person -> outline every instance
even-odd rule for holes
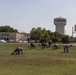
[[[41,43],[42,49],[47,48],[48,48],[48,45],[44,42]]]
[[[54,44],[53,47],[53,49],[57,49],[60,48],[58,44]]]
[[[51,47],[52,41],[50,39],[48,42],[48,47]]]
[[[71,45],[64,45],[64,53],[69,52],[69,48],[73,46]]]
[[[18,55],[23,54],[23,48],[21,47],[17,47],[13,52],[11,55]]]
[[[32,43],[31,42],[28,46],[28,48],[32,49],[35,48],[36,50],[36,46]]]

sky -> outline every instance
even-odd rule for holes
[[[70,35],[71,37],[72,33],[72,27],[73,29],[76,23],[76,0],[0,0],[0,26],[3,26],[8,25],[16,29],[18,29],[18,31],[23,32],[29,33],[30,32],[32,28],[38,28],[36,27],[46,28],[46,29],[51,31],[54,32],[55,32],[55,25],[53,23],[53,19],[57,17],[61,17],[60,16],[67,19],[67,25],[65,27],[65,31],[66,35]],[[76,33],[75,31],[73,35],[75,35],[76,37]]]

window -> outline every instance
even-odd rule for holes
[[[6,40],[6,38],[3,39]]]
[[[1,34],[2,36],[4,35],[2,34]]]
[[[3,35],[6,36],[6,34]]]
[[[9,36],[9,34],[6,35]]]
[[[9,38],[7,38],[7,40],[8,42]]]
[[[0,38],[3,39],[3,37]]]
[[[66,22],[66,20],[64,20],[63,20],[60,19],[55,21],[59,22]]]

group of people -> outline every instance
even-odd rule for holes
[[[61,48],[60,47],[56,42],[54,45],[50,40],[48,43],[48,44],[44,42],[40,43],[39,46],[42,46],[42,49],[46,48],[51,47],[51,44],[53,44],[53,49],[53,50]],[[69,48],[73,46],[71,45],[64,45],[64,53],[69,52]],[[32,43],[30,43],[28,47],[28,48],[32,49],[35,48],[36,50],[36,46]]]
[[[39,46],[42,46],[42,49],[47,48],[51,46],[52,42],[49,41],[47,45],[45,42],[40,43]],[[31,42],[28,46],[29,49],[31,49],[35,48],[36,50],[36,46]]]
[[[23,48],[21,47],[17,47],[12,53],[11,55],[18,55],[23,54]],[[42,43],[38,45],[43,47],[42,48],[42,49],[46,48],[51,47],[52,42],[48,42],[48,44],[45,43],[45,42],[42,42]],[[69,52],[69,48],[73,46],[71,45],[64,45],[64,53]],[[32,43],[31,42],[28,46],[29,49],[31,49],[35,48],[36,50],[36,46]],[[54,44],[53,46],[53,50],[58,49],[61,47],[57,44]]]
[[[64,45],[64,53],[68,53],[69,52],[69,48],[73,46],[71,45]],[[57,44],[54,44],[53,49],[57,49],[61,47]]]

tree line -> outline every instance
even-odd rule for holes
[[[18,30],[13,28],[14,27],[11,27],[7,25],[5,26],[0,26],[0,32],[18,32]]]
[[[36,28],[32,28],[30,32],[30,38],[33,40],[38,41],[39,39],[39,42],[47,42],[48,40],[52,40],[55,44],[56,42],[69,43],[70,42],[70,38],[72,38],[68,35],[63,35],[57,32],[51,32],[50,30],[46,30],[44,27],[43,29],[40,27]]]
[[[60,34],[57,32],[51,32],[50,30],[46,30],[45,28],[38,27],[36,28],[32,28],[29,34],[30,34],[30,38],[31,40],[35,40],[37,43],[37,41],[42,42],[47,42],[49,40],[53,41],[54,43],[59,42],[65,43],[69,43],[72,37],[71,37],[68,35],[64,35]],[[18,30],[13,28],[14,27],[11,27],[7,25],[5,26],[0,26],[0,32],[18,32]],[[29,39],[29,38],[28,37],[28,39]]]

